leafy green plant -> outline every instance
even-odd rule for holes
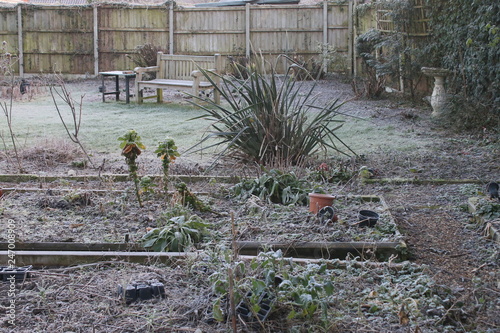
[[[485,199],[482,199],[478,201],[478,203],[476,213],[477,214],[484,217],[484,218],[489,220],[492,219],[500,218],[500,203],[493,202]]]
[[[234,287],[235,302],[243,301],[254,314],[260,311],[259,301],[264,293],[275,307],[287,312],[287,318],[291,320],[296,319],[314,320],[319,311],[322,323],[328,323],[327,308],[333,294],[334,288],[331,280],[326,273],[326,264],[316,265],[309,265],[305,267],[298,267],[283,258],[283,253],[280,250],[262,253],[250,263],[248,267],[241,262],[235,262],[232,269],[240,276]],[[228,296],[229,280],[226,269],[222,269],[213,273],[210,278],[214,292],[220,296],[213,302],[213,312],[215,319],[220,321],[224,320],[223,299]]]
[[[164,185],[166,191],[168,184],[168,179],[170,164],[174,163],[175,159],[180,156],[179,152],[177,151],[177,147],[173,139],[168,138],[163,141],[158,143],[158,146],[155,152],[162,161],[162,165],[164,178]]]
[[[152,229],[141,238],[142,246],[156,252],[181,252],[196,243],[202,240],[203,237],[208,224],[202,222],[198,216],[193,215],[188,219],[184,216],[173,217],[166,221],[165,227]]]
[[[300,164],[308,157],[322,150],[332,149],[346,155],[353,152],[334,132],[342,126],[344,121],[336,118],[340,114],[338,110],[342,104],[335,100],[324,106],[318,103],[314,94],[314,86],[306,88],[294,78],[291,67],[283,78],[278,76],[273,70],[269,76],[258,72],[256,64],[240,69],[247,74],[248,79],[220,76],[221,84],[215,87],[227,103],[217,104],[213,102],[195,104],[203,109],[206,113],[193,119],[205,118],[212,121],[211,129],[195,147],[210,139],[217,139],[216,143],[200,149],[221,146],[225,146],[220,156],[228,154],[242,161],[248,161],[271,167],[283,167]],[[206,78],[213,82],[208,71],[203,71]]]
[[[150,195],[154,193],[154,187],[156,187],[156,185],[153,180],[150,176],[142,176],[139,182],[140,192],[142,194],[146,194]]]
[[[262,199],[267,200],[273,203],[278,203],[286,205],[297,204],[307,204],[308,193],[310,192],[310,184],[306,181],[300,179],[293,173],[288,173],[275,169],[267,171],[257,178],[249,180],[245,180],[235,185],[231,190],[234,196],[240,199],[246,199],[252,195],[257,196]]]
[[[133,179],[135,187],[135,193],[140,207],[142,207],[142,202],[139,187],[140,182],[137,174],[138,166],[136,162],[137,157],[141,154],[141,150],[146,148],[142,142],[140,137],[135,130],[130,130],[125,134],[117,139],[121,142],[119,147],[122,149],[122,156],[124,156],[129,169],[129,176]]]

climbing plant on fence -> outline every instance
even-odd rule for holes
[[[500,116],[500,2],[496,0],[484,0],[480,1],[464,0],[427,0],[431,9],[431,17],[430,26],[432,33],[433,50],[441,60],[441,66],[453,70],[454,75],[448,78],[448,91],[459,95],[473,103],[475,107],[470,111],[475,113],[479,107],[491,115]]]

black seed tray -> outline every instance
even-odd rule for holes
[[[266,292],[265,292],[260,295],[258,302],[260,309],[256,314],[257,318],[256,319],[248,304],[243,299],[236,308],[236,312],[244,321],[249,322],[256,322],[258,321],[263,322],[269,315],[272,309],[273,301]],[[252,296],[252,292],[248,292],[246,295],[246,299]]]
[[[30,278],[31,276],[29,272],[32,268],[31,264],[28,266],[10,268],[7,266],[0,266],[0,281],[6,281],[4,282],[10,281],[9,277],[14,276],[16,281],[25,280],[23,279]]]
[[[163,283],[155,281],[150,281],[146,282],[134,282],[128,285],[124,288],[119,284],[118,291],[118,296],[124,298],[127,304],[140,300],[148,300],[154,298],[166,298],[165,289]]]

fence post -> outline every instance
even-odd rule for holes
[[[357,77],[358,73],[357,58],[357,53],[355,45],[355,40],[357,37],[357,28],[359,24],[357,17],[356,9],[357,5],[357,0],[354,0],[354,2],[352,8],[352,12],[349,19],[352,25],[352,38],[351,36],[352,41],[348,44],[352,45],[352,55],[350,60],[352,69],[351,71],[354,77]]]
[[[353,30],[354,24],[354,4],[353,2],[357,0],[351,0],[348,4],[348,57],[350,65],[348,69],[350,75],[356,74],[355,73],[355,69],[354,71],[356,61],[355,59],[355,55],[353,51],[354,47],[354,28]]]
[[[98,32],[99,30],[98,13],[98,9],[97,5],[93,5],[93,37],[94,41],[93,45],[94,51],[94,75],[98,76],[99,70],[99,51],[98,47],[99,41],[99,36]]]
[[[322,71],[325,73],[329,72],[328,71],[327,60],[325,54],[326,51],[327,53],[328,37],[328,1],[326,0],[324,1],[323,2],[323,44],[321,47],[322,56],[323,60],[322,65]]]
[[[18,39],[19,59],[19,73],[20,77],[24,77],[24,62],[23,41],[23,32],[22,11],[22,6],[18,5],[17,9],[18,25]]]
[[[171,1],[169,5],[169,54],[172,55],[174,54],[174,25],[175,27],[174,20],[174,1]]]
[[[250,30],[250,5],[248,2],[245,6],[245,54],[248,59],[250,58],[251,53],[251,49]]]

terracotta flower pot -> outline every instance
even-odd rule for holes
[[[309,198],[310,202],[309,209],[311,213],[317,214],[320,209],[327,206],[332,206],[333,202],[336,197],[331,195],[326,194],[314,193],[309,193]]]

